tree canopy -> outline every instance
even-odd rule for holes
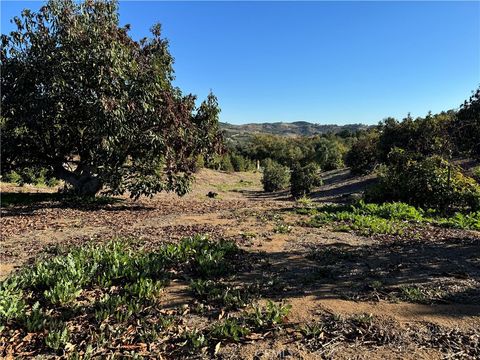
[[[168,49],[168,41],[162,38],[160,24],[154,25],[151,30],[151,37],[135,41],[129,35],[129,26],[119,27],[118,2],[109,0],[78,3],[71,0],[51,0],[37,12],[26,10],[12,20],[17,28],[9,34],[2,34],[1,62],[2,66],[1,83],[2,102],[1,135],[2,173],[24,167],[46,168],[52,176],[65,180],[81,195],[92,195],[105,188],[115,195],[129,190],[132,197],[150,195],[163,190],[184,194],[189,188],[196,159],[199,155],[207,157],[220,150],[221,138],[218,128],[219,106],[213,93],[197,108],[195,95],[183,95],[180,89],[173,86],[174,75],[173,66],[174,60]]]

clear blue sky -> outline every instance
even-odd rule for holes
[[[162,22],[165,36],[170,40],[172,54],[175,58],[176,84],[185,92],[193,92],[203,99],[211,89],[217,96],[222,109],[221,120],[232,123],[290,121],[302,120],[320,123],[375,123],[388,116],[403,118],[409,111],[414,116],[424,116],[429,110],[436,112],[458,107],[480,83],[480,2],[198,2],[120,1],[121,24],[131,23],[133,38],[144,37],[153,23]],[[38,9],[42,2],[2,1],[1,27],[3,33],[12,29],[7,21],[25,7]]]

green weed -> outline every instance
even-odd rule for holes
[[[420,288],[413,286],[404,286],[400,288],[401,294],[401,298],[406,301],[413,302],[423,303],[427,300],[426,297]]]
[[[69,340],[69,335],[70,335],[67,327],[65,326],[59,326],[61,327],[50,329],[45,339],[45,344],[50,348],[54,350],[58,350],[62,348],[66,345]]]
[[[290,313],[291,307],[289,304],[285,305],[281,303],[278,304],[268,300],[265,307],[254,306],[253,308],[254,312],[250,314],[250,318],[255,326],[258,328],[263,328],[267,326],[272,326],[282,324],[289,313]]]
[[[249,334],[250,330],[246,327],[244,325],[240,324],[238,320],[234,318],[224,320],[220,323],[215,324],[210,332],[210,336],[218,340],[226,340],[238,342],[243,337]]]

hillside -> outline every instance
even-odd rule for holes
[[[370,126],[359,124],[336,125],[330,124],[318,124],[302,121],[296,121],[298,122],[287,123],[283,122],[267,123],[253,123],[240,125],[236,125],[225,123],[220,123],[221,129],[225,131],[227,137],[235,137],[248,135],[256,133],[262,133],[286,136],[309,136],[318,134],[333,133],[338,133],[346,130],[351,132],[369,128]]]

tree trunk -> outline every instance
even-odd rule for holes
[[[102,188],[102,184],[100,180],[95,176],[91,174],[87,167],[80,165],[73,172],[66,169],[62,166],[60,166],[55,169],[55,173],[56,177],[64,181],[73,186],[75,193],[80,196],[95,196]]]

